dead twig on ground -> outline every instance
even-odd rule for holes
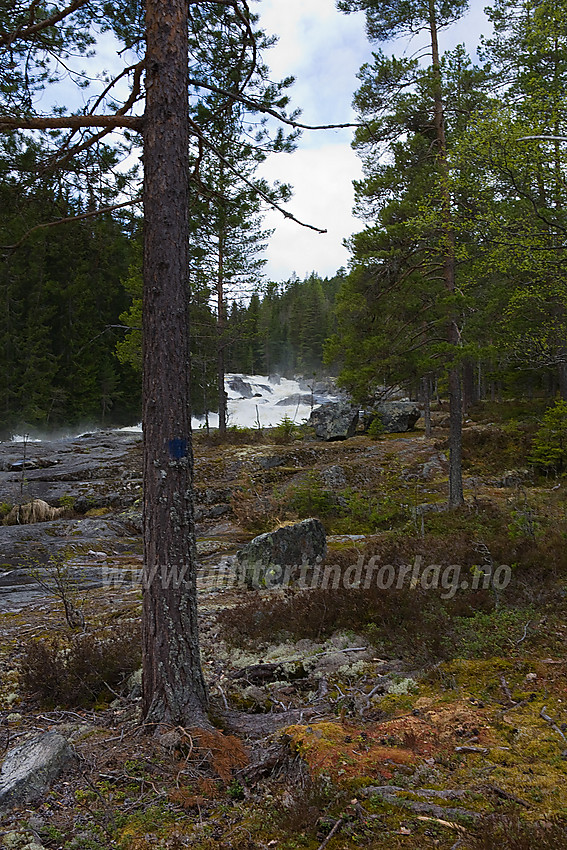
[[[551,728],[559,734],[566,743],[567,739],[563,732],[555,722],[546,712],[546,706],[543,706],[540,712],[540,716],[551,726]]]
[[[328,835],[323,842],[319,846],[318,850],[324,850],[324,849],[330,841],[337,833],[341,828],[344,823],[344,817],[340,817],[335,823],[333,827]]]
[[[511,706],[515,706],[517,704],[513,698],[510,690],[506,680],[504,676],[500,676],[500,681],[501,687],[503,691]]]

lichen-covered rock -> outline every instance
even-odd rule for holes
[[[533,476],[530,470],[526,468],[521,469],[514,469],[505,471],[501,477],[496,483],[495,481],[497,487],[506,488],[513,488],[522,486],[527,484]]]
[[[255,538],[237,553],[240,579],[249,587],[270,587],[287,584],[298,577],[302,567],[313,566],[326,556],[326,534],[322,524],[318,519],[311,518],[295,524],[283,527]]]
[[[55,732],[46,732],[27,741],[7,753],[0,772],[0,812],[4,812],[15,806],[30,804],[41,800],[53,782],[74,756],[67,740],[61,735]]]
[[[421,411],[415,403],[406,401],[390,401],[376,404],[372,406],[369,410],[365,411],[364,420],[365,429],[367,430],[374,419],[379,418],[384,433],[398,433],[410,431],[414,428],[421,415]]]
[[[334,489],[338,489],[346,487],[347,481],[344,468],[339,465],[333,465],[328,467],[321,472],[321,476],[326,486]]]
[[[346,402],[323,404],[312,412],[308,423],[314,428],[316,436],[320,439],[328,441],[343,440],[354,436],[358,422],[359,414],[359,409]]]

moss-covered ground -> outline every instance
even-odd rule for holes
[[[339,444],[319,444],[298,430],[277,437],[237,434],[224,446],[197,439],[197,487],[230,490],[230,511],[201,525],[198,538],[203,568],[199,581],[203,662],[210,689],[212,717],[220,731],[214,734],[175,728],[158,738],[144,732],[134,671],[139,662],[131,641],[140,620],[141,593],[136,584],[95,591],[75,600],[85,614],[86,630],[70,635],[56,599],[0,615],[0,732],[5,750],[40,730],[57,729],[70,738],[76,757],[40,805],[4,814],[0,842],[6,848],[42,847],[57,850],[149,850],[190,847],[207,850],[399,848],[457,850],[567,848],[567,673],[565,616],[567,584],[567,486],[562,476],[541,475],[526,462],[538,412],[528,407],[515,410],[477,409],[464,434],[466,507],[450,513],[442,509],[447,487],[446,434],[440,427],[429,440],[420,431],[373,441],[361,435]],[[323,520],[330,538],[327,561],[345,571],[361,564],[431,567],[428,579],[380,589],[374,580],[336,589],[250,591],[211,580],[213,566],[255,533],[313,514]],[[434,579],[457,565],[459,581],[434,588]],[[510,570],[504,586],[482,581],[504,564]],[[139,574],[138,560],[130,565],[132,576]]]

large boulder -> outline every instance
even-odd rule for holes
[[[263,534],[255,538],[237,553],[239,577],[248,587],[271,587],[285,585],[299,576],[302,567],[314,566],[326,556],[326,535],[323,525],[318,519],[310,518],[298,523],[280,528],[273,532]]]
[[[314,428],[316,436],[320,439],[328,441],[343,440],[355,435],[358,422],[359,409],[346,402],[337,402],[324,404],[312,411],[309,421],[310,425]]]
[[[242,377],[238,375],[233,375],[228,379],[227,384],[229,389],[239,394],[241,398],[249,399],[255,397],[250,383],[244,381]]]
[[[285,397],[280,400],[276,402],[276,406],[280,406],[303,405],[310,405],[312,400],[311,395],[298,393],[298,394]]]
[[[376,404],[364,414],[364,421],[366,431],[374,419],[379,418],[384,433],[399,433],[413,430],[414,427],[421,415],[421,411],[415,403],[407,401],[389,401]]]
[[[43,797],[52,783],[73,758],[72,750],[66,738],[55,732],[47,732],[36,736],[11,750],[7,754],[0,772],[0,812],[4,812],[15,806],[23,806],[39,802]]]

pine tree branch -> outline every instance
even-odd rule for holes
[[[237,101],[259,112],[270,115],[283,123],[296,129],[317,130],[338,129],[355,128],[366,125],[363,123],[349,123],[318,125],[310,125],[295,121],[273,109],[249,98],[238,92],[226,90],[204,81],[196,79],[190,79],[188,84],[206,89],[216,94],[220,94]]]
[[[141,201],[140,197],[131,200],[117,204],[111,205],[81,214],[60,219],[50,222],[42,223],[35,226],[30,229],[15,243],[11,245],[0,246],[0,250],[7,252],[15,250],[21,246],[33,233],[39,230],[53,227],[59,225],[83,220],[130,206]]]
[[[534,245],[524,242],[523,243],[518,240],[509,240],[511,241],[500,240],[488,237],[487,241],[492,245],[495,245],[520,249],[532,252],[558,252],[567,250],[567,245],[559,245],[541,246]]]
[[[142,332],[142,327],[130,326],[118,324],[111,324],[106,326],[103,330],[87,342],[75,353],[73,358],[76,363],[80,355],[97,340],[111,330],[116,329],[128,331],[130,332],[135,331]]]
[[[279,212],[286,218],[293,221],[301,226],[315,231],[319,233],[324,234],[328,232],[326,229],[322,229],[310,224],[301,221],[294,216],[278,204],[265,192],[257,185],[248,179],[235,167],[230,162],[218,149],[210,140],[205,137],[195,122],[191,119],[190,123],[195,133],[201,140],[205,147],[209,148],[228,169],[244,183],[248,186],[271,207]]]
[[[68,145],[77,130],[73,130],[57,153],[49,158],[43,167],[42,171],[58,168],[65,164],[74,156],[91,147],[107,135],[113,131],[114,127],[107,127],[68,149]],[[90,111],[91,116],[100,104],[104,97],[119,80],[129,72],[134,71],[134,77],[131,91],[129,96],[121,108],[116,111],[115,115],[125,115],[138,100],[141,90],[141,77],[145,64],[145,59],[136,64],[124,69],[119,75],[112,80],[97,99]],[[67,148],[66,153],[62,152]]]
[[[145,59],[137,63],[123,69],[118,76],[114,77],[98,97],[88,113],[92,116],[104,98],[117,83],[121,79],[133,71],[134,75],[132,87],[129,97],[121,108],[117,110],[116,115],[124,115],[133,106],[137,99],[141,89],[141,75],[145,65]]]
[[[563,226],[556,221],[554,222],[547,217],[540,208],[536,200],[531,193],[522,188],[518,183],[514,172],[512,168],[507,166],[503,166],[503,171],[507,174],[514,189],[519,196],[527,201],[530,205],[536,218],[543,222],[550,230],[556,229],[563,234],[567,233],[567,228]]]
[[[529,136],[519,137],[518,141],[540,140],[545,141],[567,141],[567,136],[543,135],[533,135]]]
[[[7,132],[20,129],[42,130],[55,129],[79,129],[85,127],[126,128],[141,131],[143,127],[143,118],[117,114],[111,115],[76,115],[61,117],[46,116],[33,118],[21,118],[13,116],[0,115],[0,132]]]
[[[63,9],[42,20],[35,23],[31,23],[1,37],[0,38],[0,47],[4,47],[12,45],[15,40],[27,40],[31,38],[39,32],[55,25],[86,4],[90,0],[73,0],[73,2]],[[30,12],[29,21],[33,21],[35,9],[38,4],[34,0],[29,8]]]

